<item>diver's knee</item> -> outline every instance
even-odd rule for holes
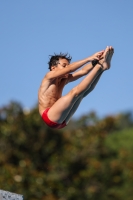
[[[81,92],[79,92],[78,86],[77,86],[73,88],[70,92],[73,97],[78,97],[82,95]]]

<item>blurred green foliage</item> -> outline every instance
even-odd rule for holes
[[[47,127],[43,122],[38,113],[38,109],[34,108],[30,111],[24,110],[20,104],[16,102],[11,102],[10,104],[4,107],[0,108],[0,189],[22,194],[24,195],[24,199],[31,200],[82,200],[80,199],[89,200],[132,200],[133,194],[133,124],[132,113],[130,112],[125,113],[114,116],[108,116],[100,120],[94,111],[85,116],[81,116],[77,121],[73,119],[67,127],[61,130],[54,130]]]

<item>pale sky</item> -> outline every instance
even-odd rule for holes
[[[72,62],[82,59],[91,55],[96,52],[104,49],[108,46],[113,45],[115,52],[112,62],[111,69],[103,74],[98,84],[92,93],[84,99],[74,116],[75,117],[88,113],[93,110],[100,116],[115,114],[120,112],[133,111],[133,66],[132,62],[133,56],[133,2],[132,0],[114,0],[110,1],[104,0],[99,1],[87,0],[79,0],[75,1],[69,0],[38,0],[28,0],[19,1],[21,0],[4,1],[0,0],[0,7],[0,76],[0,107],[8,104],[12,100],[19,102],[25,108],[33,108],[37,103],[38,89],[43,77],[48,71],[48,67],[49,55],[62,52],[68,52],[72,57]],[[67,85],[63,93],[64,95],[69,91],[83,79]]]

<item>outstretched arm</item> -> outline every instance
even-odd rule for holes
[[[93,67],[92,63],[90,63],[86,65],[81,69],[76,72],[72,73],[74,74],[69,74],[68,82],[70,82],[74,81],[87,74],[91,71]],[[101,52],[96,53],[92,56],[93,60],[92,58],[92,62],[95,58],[96,56],[96,60],[98,60],[102,59],[102,54],[103,56],[104,51],[99,51]]]
[[[93,68],[92,63],[90,63],[86,65],[81,69],[76,72],[72,73],[74,74],[69,74],[68,81],[69,82],[75,81],[76,80],[89,73],[92,69]]]
[[[72,62],[74,63],[68,65],[64,68],[63,68],[60,70],[49,71],[51,72],[47,73],[46,78],[48,79],[52,79],[60,77],[66,74],[67,74],[71,73],[75,71],[81,67],[85,64],[87,64],[89,62],[93,61],[95,59],[99,60],[101,57],[104,51],[99,51],[101,52],[98,52],[91,56],[82,60],[76,62]],[[83,71],[83,69],[82,68],[82,72],[87,73],[90,69],[90,67],[85,66]],[[88,66],[90,66],[89,64]],[[88,67],[89,69],[88,71],[88,69]],[[77,76],[78,78],[78,75]]]

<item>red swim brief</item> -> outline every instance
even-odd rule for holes
[[[50,108],[48,108],[43,112],[42,117],[43,121],[50,127],[52,128],[59,129],[64,128],[66,126],[66,122],[65,121],[60,124],[57,123],[52,121],[48,118],[48,112]]]

